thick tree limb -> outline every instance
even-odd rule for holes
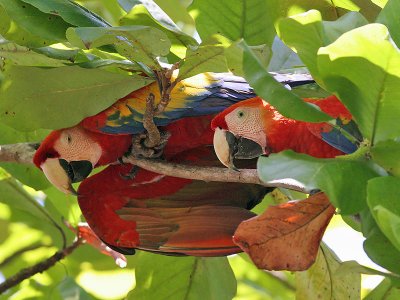
[[[305,188],[291,181],[290,179],[270,182],[263,182],[259,179],[258,174],[256,169],[241,169],[237,171],[225,168],[213,167],[203,167],[179,164],[159,160],[140,158],[130,157],[121,158],[123,162],[133,164],[149,171],[165,175],[196,180],[223,182],[229,182],[248,183],[261,185],[269,187],[281,187],[305,193],[309,192]]]
[[[302,186],[293,182],[289,179],[278,180],[271,182],[263,182],[258,178],[257,170],[253,169],[242,169],[236,171],[225,168],[213,167],[203,167],[179,164],[154,159],[136,158],[132,156],[121,159],[125,163],[131,163],[149,171],[165,175],[196,180],[223,182],[228,182],[249,183],[261,185],[269,187],[279,187],[299,191],[305,193],[310,192]],[[0,146],[0,161],[32,164],[32,160],[37,144],[31,143],[20,143]]]
[[[16,285],[20,283],[24,280],[38,273],[42,273],[70,254],[82,243],[81,239],[77,239],[74,243],[64,249],[57,251],[54,255],[47,259],[36,264],[36,265],[23,269],[19,272],[2,283],[0,285],[0,294],[4,293],[7,290]]]
[[[14,162],[18,163],[31,164],[33,163],[32,159],[35,152],[39,145],[39,143],[16,143],[18,144],[0,145],[0,162]]]

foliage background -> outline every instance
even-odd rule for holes
[[[267,99],[285,115],[301,120],[318,121],[329,119],[314,108],[304,104],[298,97],[315,97],[336,93],[353,114],[365,139],[356,154],[332,160],[316,160],[289,151],[259,160],[261,178],[267,180],[292,177],[309,187],[323,189],[351,227],[365,235],[364,249],[372,260],[390,272],[379,286],[366,297],[370,299],[396,299],[400,292],[397,287],[400,270],[400,207],[398,203],[400,167],[399,163],[400,109],[399,99],[400,61],[399,49],[400,26],[396,12],[400,9],[399,0],[307,0],[219,0],[159,0],[154,2],[143,0],[127,0],[77,1],[82,7],[71,1],[0,0],[0,70],[0,144],[41,140],[50,130],[73,125],[83,118],[101,111],[121,97],[153,80],[149,69],[161,69],[160,62],[174,63],[182,59],[179,78],[185,78],[206,71],[222,72],[231,71],[246,78],[260,96]],[[352,263],[341,263],[329,248],[322,246],[317,262],[309,271],[293,274],[282,272],[265,272],[256,269],[244,254],[225,258],[174,258],[141,252],[129,258],[127,268],[118,270],[112,259],[85,245],[47,272],[30,278],[0,297],[7,299],[118,299],[126,296],[131,299],[292,299],[295,295],[300,299],[329,299],[358,298],[360,293],[360,273],[376,274],[380,272]],[[0,269],[3,276],[8,277],[25,267],[47,258],[62,246],[61,227],[70,243],[75,236],[62,224],[63,218],[75,226],[82,218],[74,197],[63,195],[50,186],[40,171],[31,166],[0,163]],[[267,71],[303,72],[306,66],[319,85],[288,91],[275,82]],[[280,201],[269,195],[257,210],[261,212],[267,205]],[[139,71],[149,76],[133,75]],[[123,27],[110,29],[109,24]],[[143,24],[150,27],[128,27]],[[361,222],[354,222],[354,213]],[[302,196],[290,194],[294,199]]]

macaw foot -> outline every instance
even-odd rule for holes
[[[133,155],[134,157],[155,158],[159,158],[162,154],[165,146],[170,136],[170,133],[166,131],[160,131],[160,139],[158,144],[154,146],[150,147],[146,146],[147,133],[133,135],[131,152],[127,155]]]

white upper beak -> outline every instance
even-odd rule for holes
[[[72,186],[71,181],[66,172],[62,167],[59,162],[59,158],[48,158],[40,166],[48,180],[59,190],[66,194],[72,194],[77,195],[77,193]]]

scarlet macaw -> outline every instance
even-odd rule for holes
[[[234,168],[233,159],[238,158],[253,158],[263,154],[266,155],[290,149],[296,152],[303,153],[320,158],[330,158],[347,153],[353,153],[357,148],[358,142],[362,140],[361,134],[353,120],[352,116],[345,106],[334,96],[330,96],[324,99],[305,99],[305,101],[319,106],[321,110],[334,118],[341,129],[333,126],[329,123],[309,123],[286,118],[279,113],[275,108],[259,97],[252,98],[233,105],[218,114],[212,121],[211,125],[214,131],[214,147],[217,155],[222,163],[227,167]]]
[[[142,118],[144,114],[146,100],[150,92],[154,94],[156,103],[159,98],[158,86],[154,83],[130,94],[116,102],[113,106],[94,116],[85,119],[74,127],[53,131],[42,143],[35,155],[34,162],[57,188],[66,193],[74,192],[70,182],[83,181],[78,190],[78,202],[89,225],[98,236],[111,247],[125,253],[131,253],[133,248],[137,248],[155,252],[207,256],[227,255],[241,251],[232,241],[233,233],[240,222],[253,216],[249,210],[262,199],[267,191],[265,187],[245,184],[208,183],[161,175],[141,169],[137,170],[133,179],[129,175],[133,165],[111,165],[101,172],[86,179],[93,167],[114,163],[130,149],[132,134],[143,131]],[[233,103],[254,96],[252,89],[242,78],[227,74],[205,73],[180,82],[171,92],[171,101],[164,112],[155,119],[155,123],[172,134],[164,150],[164,158],[168,160],[216,167],[219,163],[212,149],[213,132],[209,126],[214,113],[220,111]],[[290,79],[303,84],[304,77]]]

